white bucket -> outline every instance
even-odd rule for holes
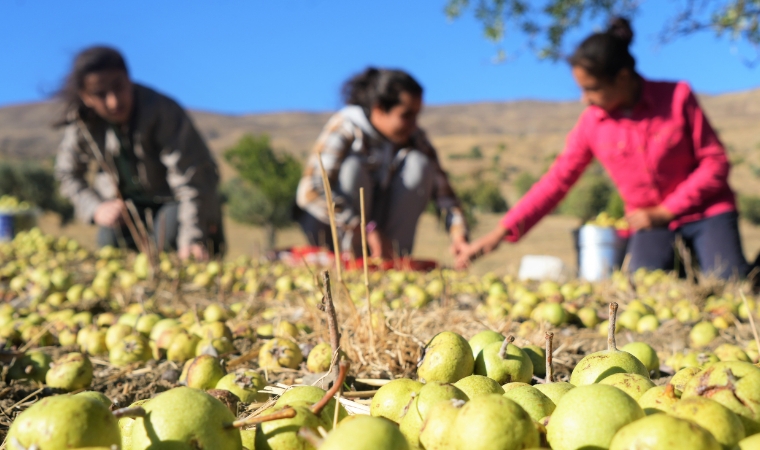
[[[621,237],[616,229],[611,227],[601,227],[593,225],[585,225],[580,228],[578,233],[579,271],[579,277],[589,281],[599,281],[609,278],[614,270],[622,264],[626,251],[627,239]]]

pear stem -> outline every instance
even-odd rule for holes
[[[341,361],[339,364],[339,374],[332,387],[328,390],[320,401],[311,406],[311,411],[316,415],[320,414],[322,410],[336,394],[341,389],[346,377],[349,365],[348,361]],[[336,409],[340,406],[336,405]]]
[[[145,417],[146,413],[145,409],[139,407],[127,407],[115,410],[111,413],[118,419],[129,417]]]
[[[505,359],[508,345],[514,341],[515,340],[514,336],[510,335],[505,338],[499,351],[498,355],[500,359]]]
[[[546,363],[546,374],[545,383],[551,383],[554,381],[553,364],[553,333],[547,332],[545,335],[545,341]]]
[[[296,417],[296,412],[292,407],[287,407],[279,411],[271,414],[261,416],[251,417],[245,419],[237,420],[225,426],[226,429],[236,428],[240,428],[251,425],[255,425],[270,421]]]
[[[665,388],[665,395],[670,398],[676,398],[675,391],[675,386],[669,383],[668,383]]]
[[[609,305],[609,316],[608,339],[608,351],[617,351],[616,340],[615,336],[616,324],[616,316],[618,305],[616,302],[611,302]]]
[[[298,436],[305,440],[315,448],[319,448],[323,444],[324,440],[311,429],[306,427],[301,427],[298,432]]]

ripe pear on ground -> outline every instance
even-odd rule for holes
[[[215,388],[220,380],[225,376],[225,372],[221,365],[220,361],[212,356],[208,355],[201,355],[192,360],[187,366],[185,376],[181,377],[180,381],[184,381],[188,387],[192,388],[205,390]]]
[[[51,363],[52,359],[47,353],[35,349],[27,352],[13,363],[9,369],[8,373],[9,379],[30,379],[40,382],[44,382]]]
[[[215,388],[227,390],[234,394],[244,403],[264,402],[269,399],[269,394],[258,392],[268,385],[262,375],[252,370],[245,370],[227,374],[217,382]]]
[[[533,374],[538,377],[544,377],[546,373],[545,365],[546,353],[544,349],[536,345],[530,345],[522,347],[522,349],[529,357],[533,365]]]
[[[387,419],[376,417],[360,416],[341,424],[327,435],[319,450],[343,450],[349,448],[353,450],[408,450],[409,446],[404,437],[393,423]]]
[[[539,434],[528,413],[515,402],[497,394],[492,394],[475,398],[464,405],[459,412],[451,430],[451,447],[455,450],[515,450],[539,446]]]
[[[297,344],[289,339],[279,338],[273,338],[264,344],[260,350],[258,362],[261,368],[272,369],[286,368],[293,369],[297,368],[303,360],[303,356]]]
[[[742,440],[738,443],[738,450],[755,450],[760,448],[760,434],[756,434],[746,438]]]
[[[420,442],[419,440],[424,419],[420,413],[418,407],[418,403],[419,397],[415,397],[403,416],[399,424],[399,429],[403,436],[405,437],[411,448],[416,449],[420,448]]]
[[[109,408],[112,406],[112,402],[110,398],[109,398],[104,394],[100,392],[94,391],[84,391],[74,395],[90,398],[99,401]]]
[[[736,345],[724,343],[717,347],[714,352],[717,357],[722,361],[733,361],[752,362],[746,352]]]
[[[91,362],[87,356],[80,353],[70,353],[55,361],[51,366],[46,375],[46,383],[49,387],[61,389],[67,391],[72,391],[89,387],[93,378],[93,367]]]
[[[700,396],[712,399],[720,403],[738,415],[744,425],[746,434],[751,435],[760,432],[760,368],[748,363],[733,361],[719,362],[710,365],[691,379],[684,388],[682,399]]]
[[[16,441],[27,449],[34,445],[42,449],[63,449],[102,446],[107,448],[113,445],[120,446],[121,442],[117,420],[105,405],[100,401],[84,396],[59,395],[42,399],[20,414],[13,422],[8,432],[7,439],[9,443]],[[9,449],[14,447],[10,444]]]
[[[557,405],[547,427],[547,433],[548,442],[554,450],[573,450],[587,448],[608,448],[615,434],[623,427],[646,416],[641,408],[629,395],[614,387],[601,384],[591,384],[576,387],[565,394]]]
[[[121,435],[121,450],[132,450],[131,439],[131,431],[135,421],[135,417],[128,416],[126,417],[119,418],[118,423]],[[141,406],[149,401],[151,399],[145,399],[143,400],[139,400],[131,404],[130,408]]]
[[[396,423],[400,423],[402,417],[405,413],[405,409],[409,407],[413,399],[420,391],[423,386],[420,382],[404,378],[400,378],[392,381],[381,387],[373,397],[370,407],[370,415],[377,417],[384,417]]]
[[[512,344],[514,337],[509,335],[502,343],[496,342],[490,344],[483,349],[479,355],[475,363],[475,374],[487,376],[500,384],[515,382],[522,382],[527,383],[531,381],[533,374],[533,365],[528,355],[520,348]]]
[[[656,385],[648,378],[637,374],[622,373],[618,373],[602,379],[599,383],[614,386],[622,390],[632,397],[633,399],[638,401],[644,393]]]
[[[712,323],[702,321],[693,326],[689,334],[689,337],[692,347],[703,347],[709,345],[718,335],[718,331]]]
[[[697,367],[702,368],[709,364],[714,363],[720,361],[717,355],[711,352],[700,352],[692,351],[683,356],[681,363],[681,367]]]
[[[534,387],[530,386],[520,386],[505,393],[504,397],[514,401],[520,405],[530,416],[533,420],[538,422],[543,418],[552,414],[556,407],[554,402],[540,391]]]
[[[123,367],[136,362],[149,361],[152,356],[152,352],[148,340],[141,334],[135,332],[124,337],[112,347],[109,352],[109,359],[112,365],[119,367]]]
[[[647,377],[649,376],[649,372],[645,366],[634,356],[629,353],[618,350],[616,346],[614,329],[615,330],[616,321],[617,303],[612,302],[609,307],[610,317],[608,332],[608,350],[598,352],[585,356],[576,366],[571,373],[570,383],[576,386],[586,385],[598,382],[607,377],[616,373],[635,373]]]
[[[745,431],[741,420],[734,413],[724,406],[717,402],[707,398],[701,397],[691,397],[680,401],[676,403],[671,407],[669,412],[672,416],[690,420],[696,423],[711,433],[722,446],[728,450],[732,450],[737,443],[745,437]]]
[[[326,395],[326,391],[316,386],[298,386],[287,390],[280,397],[275,404],[275,408],[280,408],[290,405],[302,403],[310,405],[316,404]],[[329,431],[332,427],[337,401],[332,397],[320,412],[320,417],[324,423],[325,429]],[[348,414],[344,407],[340,404],[338,414],[339,422],[346,418]]]
[[[485,330],[478,333],[471,338],[468,342],[472,350],[473,354],[473,358],[476,359],[478,355],[482,350],[486,346],[494,342],[503,342],[505,337],[501,334],[494,331],[489,330]]]
[[[174,336],[166,351],[166,356],[168,360],[176,362],[183,363],[186,361],[195,357],[197,344],[200,340],[200,337],[184,332],[180,332]]]
[[[453,383],[473,373],[474,360],[472,354],[472,350],[466,340],[456,333],[446,331],[438,334],[428,343],[424,350],[421,363],[418,367],[417,374],[421,381],[425,382],[438,381],[446,383]]]
[[[494,380],[485,376],[479,375],[469,375],[453,384],[468,396],[469,400],[479,396],[491,394],[504,394],[504,389]]]
[[[638,399],[638,403],[647,415],[659,413],[665,413],[669,412],[671,407],[679,401],[678,397],[675,394],[675,390],[673,384],[669,384],[665,386],[656,386],[648,390]]]
[[[428,412],[432,406],[442,401],[457,400],[468,401],[469,399],[467,395],[453,384],[437,382],[429,382],[422,387],[417,397],[417,408],[423,420],[427,417]]]
[[[654,450],[721,450],[721,446],[717,441],[708,431],[691,421],[664,414],[655,414],[632,423],[622,428],[614,437],[609,446],[609,450],[637,450],[641,449]]]
[[[660,364],[659,358],[656,352],[649,344],[642,342],[632,342],[624,346],[623,346],[621,350],[630,353],[642,362],[647,369],[651,372],[653,371],[658,372]]]
[[[307,357],[307,370],[312,373],[320,373],[329,371],[332,361],[333,351],[330,344],[322,342],[316,345],[309,353]]]
[[[459,413],[460,409],[464,406],[465,402],[461,400],[451,400],[438,403],[430,409],[423,423],[420,435],[419,440],[425,450],[443,450],[450,449],[451,438],[450,433],[453,425]]]
[[[686,385],[697,373],[701,372],[702,369],[695,367],[687,367],[680,370],[674,374],[669,383],[674,386],[675,390],[674,392],[676,396],[680,398],[684,389]]]
[[[178,387],[160,394],[143,405],[147,413],[145,417],[137,417],[132,425],[131,436],[132,450],[196,448],[222,450],[242,450],[240,431],[236,428],[227,428],[236,419],[224,404],[212,396],[200,390],[184,387]]]

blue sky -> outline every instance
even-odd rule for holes
[[[566,64],[538,61],[528,51],[520,51],[523,36],[511,33],[503,46],[514,58],[502,65],[490,62],[498,47],[484,39],[479,24],[470,16],[450,23],[443,14],[444,0],[106,0],[3,0],[0,4],[0,106],[49,98],[65,75],[74,54],[83,47],[99,43],[114,45],[125,53],[134,78],[173,96],[190,108],[230,113],[294,110],[331,110],[340,106],[338,91],[344,79],[368,65],[403,67],[417,77],[425,87],[427,104],[524,99],[571,100],[579,96]],[[686,79],[700,92],[713,94],[760,87],[759,68],[748,68],[742,61],[742,55],[751,56],[751,50],[705,33],[659,47],[655,36],[673,10],[673,0],[648,0],[634,21],[637,37],[633,48],[642,74],[652,79]],[[572,35],[570,44],[576,43],[593,28]]]

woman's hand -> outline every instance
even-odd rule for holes
[[[471,244],[464,244],[464,247],[456,259],[455,264],[455,269],[466,269],[472,261],[496,249],[501,243],[507,234],[507,229],[498,224],[493,230],[484,236],[478,239]]]
[[[370,256],[373,258],[389,259],[393,259],[393,251],[392,244],[379,230],[375,229],[367,233],[367,244]]]
[[[467,249],[469,245],[468,241],[466,236],[462,234],[456,234],[452,236],[450,248],[450,252],[455,259]]]
[[[114,199],[102,202],[97,208],[93,216],[93,220],[98,226],[113,228],[121,223],[122,214],[126,207],[124,202],[120,199]]]
[[[208,251],[206,247],[198,243],[194,243],[189,246],[183,247],[178,250],[178,255],[181,260],[185,260],[192,256],[197,261],[206,261],[209,259],[209,255]]]
[[[665,227],[675,219],[675,215],[664,207],[660,205],[654,207],[637,209],[628,214],[626,218],[629,224],[634,231],[647,230],[652,228]]]

